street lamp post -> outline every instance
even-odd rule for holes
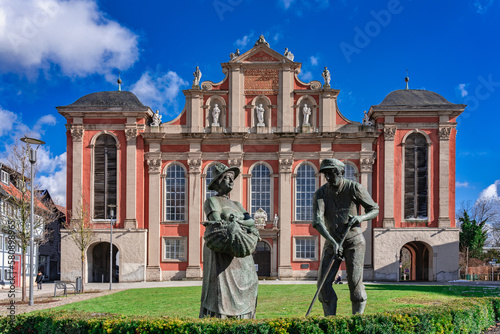
[[[40,145],[45,144],[45,142],[37,139],[26,137],[20,139],[28,145],[29,149],[29,159],[31,166],[31,194],[30,217],[30,244],[29,265],[30,269],[29,282],[30,282],[29,289],[29,305],[32,306],[34,305],[33,294],[33,276],[34,254],[34,237],[33,233],[34,219],[34,165],[36,162],[36,153]],[[30,144],[34,145],[38,145],[34,151]]]
[[[113,226],[115,221],[116,223],[116,217],[114,211],[116,207],[116,205],[107,205],[110,209],[110,271],[109,275],[110,277],[110,281],[109,290],[112,290],[112,283],[113,263]],[[114,217],[114,221],[113,223],[113,219]]]

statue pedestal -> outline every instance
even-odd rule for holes
[[[159,131],[160,127],[161,126],[152,125],[150,127],[150,132],[161,132]]]
[[[267,127],[264,125],[260,125],[258,124],[256,128],[256,133],[259,134],[267,133],[268,131],[267,132]]]
[[[308,123],[304,124],[302,126],[301,132],[304,133],[310,133],[312,132],[312,128],[310,124]]]
[[[211,129],[211,133],[222,133],[223,131],[222,127],[217,124],[212,124]]]

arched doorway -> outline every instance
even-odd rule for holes
[[[415,241],[405,244],[400,251],[400,281],[429,281],[430,273],[430,247],[423,242]]]
[[[101,242],[89,247],[87,252],[88,264],[88,282],[109,282],[110,270],[110,242]],[[119,252],[117,247],[113,243],[113,273],[112,271],[113,282],[119,282]]]
[[[271,269],[271,248],[268,243],[263,241],[259,241],[256,246],[256,250],[253,254],[254,261],[256,266],[257,273],[259,277],[270,277]]]

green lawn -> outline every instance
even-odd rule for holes
[[[176,317],[198,317],[200,303],[201,287],[178,287],[176,288],[162,288],[132,289],[105,296],[70,304],[55,308],[53,310],[71,309],[88,312],[130,315],[167,316]],[[431,286],[370,284],[366,286],[368,301],[365,313],[370,314],[388,311],[398,310],[408,307],[424,307],[444,303],[458,298],[473,297],[500,296],[500,288],[495,288],[460,286]],[[315,285],[260,285],[257,309],[257,318],[292,317],[305,315],[315,291]],[[350,309],[349,292],[347,284],[334,286],[339,298],[338,309],[338,314],[347,316],[351,313]],[[322,315],[321,303],[317,300],[311,315]]]

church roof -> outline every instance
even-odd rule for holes
[[[409,105],[413,106],[420,105],[453,105],[453,104],[440,95],[434,92],[425,90],[411,89],[402,89],[393,91],[387,95],[384,99],[378,106],[398,106]]]
[[[133,93],[126,91],[103,91],[101,92],[91,93],[80,98],[73,103],[67,106],[70,107],[145,107],[142,103]]]

